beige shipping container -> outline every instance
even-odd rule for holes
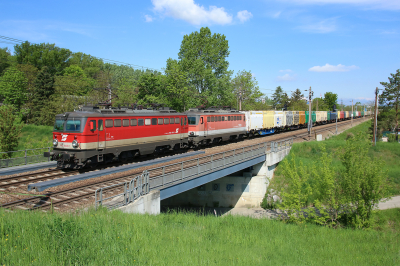
[[[316,122],[321,122],[321,111],[316,111]]]
[[[263,128],[267,129],[274,128],[274,119],[275,111],[263,111]]]

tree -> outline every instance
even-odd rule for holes
[[[13,105],[17,110],[20,110],[21,106],[25,103],[26,99],[26,92],[27,80],[23,72],[19,71],[16,67],[11,67],[6,70],[4,74],[0,79],[0,98],[4,99],[4,103]]]
[[[301,90],[297,88],[292,94],[292,95],[290,99],[291,103],[298,102],[302,100],[303,100],[304,96],[304,95],[301,91]]]
[[[79,52],[75,53],[74,52],[68,60],[70,65],[76,65],[80,67],[85,73],[87,77],[95,78],[99,73],[103,64],[104,64],[102,60],[97,58],[90,55]]]
[[[327,106],[327,107],[329,110],[333,110],[333,106],[336,105],[338,107],[337,101],[338,99],[338,95],[334,93],[330,92],[326,92],[324,95],[324,101]]]
[[[0,109],[0,151],[3,152],[13,151],[18,145],[19,136],[22,128],[22,124],[18,123],[16,114],[14,115],[15,108],[11,106],[1,106]],[[3,158],[11,157],[12,153],[2,154]]]
[[[274,108],[279,110],[283,108],[284,108],[285,104],[287,105],[287,104],[289,100],[288,96],[283,90],[281,87],[282,86],[278,86],[275,91],[273,95],[272,94],[273,106]]]
[[[4,70],[11,66],[12,62],[11,59],[12,57],[10,52],[8,48],[0,48],[0,75],[2,74]]]
[[[237,97],[238,101],[241,101],[241,105],[239,102],[239,110],[251,110],[257,100],[263,96],[259,89],[257,81],[250,71],[242,70],[244,71],[239,71],[235,77],[231,82],[233,89],[233,94]]]
[[[209,102],[214,105],[225,104],[223,103],[232,99],[226,94],[229,89],[229,80],[232,72],[228,71],[229,62],[225,59],[230,55],[228,41],[224,35],[212,33],[208,27],[202,27],[199,32],[195,32],[184,36],[181,45],[178,55],[179,60],[178,63],[183,71],[187,73],[187,76],[191,86],[195,88],[199,94],[205,95],[209,98]]]
[[[164,75],[159,75],[152,73],[145,75],[141,76],[138,82],[138,86],[139,90],[138,95],[138,103],[141,104],[146,105],[154,103],[157,104],[163,104],[169,101],[164,92],[166,83]]]
[[[55,89],[54,88],[54,78],[48,70],[49,70],[45,65],[38,74],[35,81],[35,85],[33,99],[32,101],[33,105],[33,109],[32,114],[36,124],[40,124],[40,118],[43,113],[41,111],[43,107],[45,108],[50,98],[54,93]]]
[[[14,52],[17,63],[22,64],[28,63],[33,65],[40,70],[45,66],[49,69],[46,71],[52,74],[60,74],[69,64],[69,59],[72,53],[69,49],[61,48],[58,47],[53,44],[46,43],[36,44],[32,44],[26,41],[26,42],[14,46]]]
[[[379,99],[379,103],[380,105],[384,105],[387,107],[395,110],[395,116],[394,116],[396,128],[395,132],[396,136],[396,141],[398,141],[398,132],[399,124],[398,126],[399,114],[400,92],[400,69],[398,69],[395,74],[389,74],[392,76],[388,77],[389,81],[390,82],[380,82],[381,85],[385,87],[381,94]]]
[[[177,61],[170,58],[167,60],[166,77],[166,82],[165,93],[168,97],[170,106],[176,110],[181,111],[186,111],[189,104],[196,101],[193,96],[198,94],[189,83],[188,74],[181,69],[181,67]]]
[[[54,85],[59,86],[64,88],[64,95],[69,95],[84,96],[95,87],[95,80],[87,77],[85,73],[78,65],[72,65],[64,69],[64,75],[55,77],[55,81]]]

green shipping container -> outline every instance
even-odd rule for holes
[[[315,111],[312,111],[312,122],[315,123],[316,121],[316,115]],[[309,120],[309,111],[305,111],[306,121],[307,124]]]
[[[364,111],[361,111],[361,115],[363,118],[364,114]]]
[[[327,121],[330,121],[331,119],[331,112],[329,111],[327,111]]]
[[[357,111],[353,111],[353,118],[357,117],[356,112]]]

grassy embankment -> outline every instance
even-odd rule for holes
[[[52,139],[52,133],[53,127],[51,126],[42,126],[30,125],[26,125],[22,128],[21,132],[18,145],[17,150],[31,149],[36,148],[51,147]]]
[[[322,142],[318,142],[314,141],[310,142],[295,143],[289,155],[286,159],[290,160],[294,154],[297,161],[302,161],[305,166],[310,165],[318,158],[321,156],[320,145],[324,144],[328,153],[334,157],[334,163],[338,165],[340,164],[339,159],[333,153],[343,148],[346,142],[346,139],[350,133],[355,135],[360,132],[367,132],[370,125],[371,121],[367,121],[363,123],[345,131],[337,136],[333,136],[329,139]],[[396,143],[378,142],[376,146],[371,148],[369,152],[370,156],[382,158],[386,164],[384,168],[388,173],[388,177],[390,182],[390,191],[392,195],[400,195],[400,144]],[[276,171],[272,182],[278,182],[282,172],[282,168],[278,167]]]
[[[203,265],[351,265],[400,265],[399,248],[399,227],[394,230],[383,227],[384,231],[332,229],[306,224],[298,226],[271,220],[229,216],[217,218],[213,216],[198,216],[194,214],[172,213],[155,216],[123,214],[119,212],[91,211],[80,214],[49,214],[38,212],[5,212],[0,209],[0,245],[0,265]],[[399,218],[400,213],[390,215]]]

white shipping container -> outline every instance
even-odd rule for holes
[[[283,111],[275,111],[274,119],[274,123],[275,127],[280,128],[280,127],[284,127],[285,126],[283,115]]]

